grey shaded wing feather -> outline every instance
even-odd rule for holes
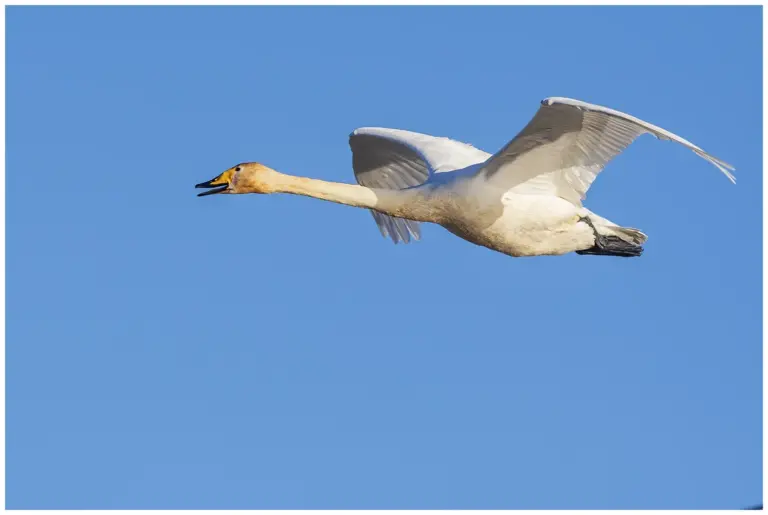
[[[429,167],[420,154],[406,145],[396,141],[376,136],[354,133],[348,138],[353,156],[353,167],[358,184],[368,187],[397,190],[422,185],[429,177]],[[412,239],[420,240],[421,232],[418,222],[394,217],[371,210],[372,215],[384,237],[388,236],[396,243],[401,242],[408,243]]]
[[[621,112],[580,101],[559,97],[553,97],[544,100],[536,115],[518,135],[490,159],[481,172],[487,179],[509,189],[516,188],[530,192],[540,191],[558,195],[579,205],[596,177],[609,161],[624,150],[640,135],[648,133],[659,139],[669,140],[682,144],[717,167],[733,182],[732,166],[718,159],[686,140],[666,130]]]
[[[429,180],[435,174],[450,172],[485,162],[491,155],[471,145],[448,138],[432,136],[405,130],[376,127],[362,127],[355,130],[350,136],[349,142],[353,155],[353,166],[357,182],[365,187],[398,190],[420,186]],[[391,237],[395,243],[420,238],[419,222],[393,217],[373,211],[373,216],[383,235]]]

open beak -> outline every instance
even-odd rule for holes
[[[212,188],[211,190],[202,192],[197,195],[199,197],[203,197],[207,195],[212,195],[215,193],[223,193],[229,189],[230,181],[232,177],[232,170],[227,170],[227,171],[215,178],[205,182],[201,182],[200,184],[195,184],[195,188]]]
[[[229,190],[232,183],[234,171],[230,169],[211,180],[196,185],[195,188],[210,188],[210,190],[198,194],[199,197],[209,195],[227,192]]]
[[[198,194],[198,197],[220,193],[225,192],[230,185],[226,184],[221,185],[217,184],[215,179],[209,181],[201,183],[196,185],[195,188],[213,188],[208,191],[203,192]]]

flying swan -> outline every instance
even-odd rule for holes
[[[586,209],[581,202],[592,183],[608,162],[644,133],[684,145],[719,169],[734,183],[733,167],[671,132],[616,110],[568,98],[552,97],[544,100],[534,117],[520,133],[493,156],[463,142],[403,130],[368,127],[354,130],[349,138],[354,173],[358,185],[331,182],[282,174],[260,163],[242,163],[195,187],[211,189],[198,195],[256,193],[287,193],[307,196],[370,210],[383,236],[389,236],[395,243],[421,239],[419,222],[436,223],[465,240],[511,256],[561,255],[569,253],[631,257],[641,255],[647,236],[637,229],[620,226]]]

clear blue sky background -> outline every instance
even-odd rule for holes
[[[8,508],[740,508],[762,501],[761,292],[762,91],[761,8],[13,8],[7,10],[7,500]],[[545,96],[567,96],[614,107],[676,132],[737,167],[738,186],[731,185],[715,168],[682,147],[644,136],[608,166],[592,188],[586,205],[618,223],[640,228],[650,235],[644,256],[634,259],[579,256],[515,259],[463,242],[438,226],[425,226],[423,242],[396,246],[382,238],[368,212],[289,195],[196,197],[193,186],[242,161],[260,161],[287,173],[353,182],[347,136],[357,126],[379,125],[449,136],[494,152],[527,123]]]

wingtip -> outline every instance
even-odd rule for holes
[[[733,184],[736,184],[736,178],[732,172],[735,171],[735,167],[723,162],[719,162],[721,163],[717,163],[719,168]]]
[[[695,146],[694,152],[704,159],[708,161],[716,167],[734,184],[736,184],[736,179],[732,172],[736,170],[734,166],[715,157],[709,154],[703,150]]]
[[[736,184],[736,179],[734,175],[728,170],[735,170],[735,168],[731,167],[728,169],[720,164],[719,163],[715,163],[715,164],[722,173],[729,179],[731,183]]]
[[[726,162],[716,158],[713,158],[719,165],[728,170],[732,172],[736,170],[736,168],[732,165]]]

